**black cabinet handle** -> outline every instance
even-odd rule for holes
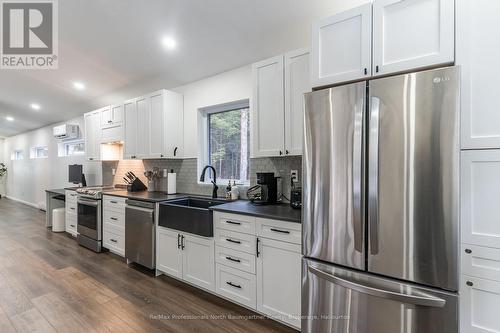
[[[241,289],[241,285],[237,285],[232,283],[233,282],[226,282],[227,284],[231,286],[236,288]]]
[[[241,225],[241,223],[240,222],[236,222],[228,220],[226,220],[226,223],[236,225]]]
[[[162,154],[159,156],[162,158],[165,156]]]
[[[71,224],[70,226],[74,228],[75,228],[75,225]]]
[[[379,71],[379,66],[377,64],[376,69],[377,74]]]
[[[258,237],[256,240],[256,257],[259,257],[260,252],[259,251],[259,244],[260,240]]]
[[[472,250],[470,249],[465,249],[465,253],[470,254],[472,253]]]
[[[290,231],[281,230],[273,228],[272,228],[269,230],[276,232],[286,234],[290,234]]]
[[[226,259],[230,261],[241,263],[241,260],[232,258],[233,257],[227,256]]]
[[[110,219],[115,221],[119,220],[117,218],[113,217],[112,217]]]
[[[110,203],[115,204],[119,203],[116,201],[110,201]]]
[[[286,155],[290,154],[289,153],[289,151],[287,150],[285,150]]]
[[[232,243],[241,244],[241,241],[237,241],[229,238],[226,238],[226,242],[227,241]]]
[[[177,154],[178,147],[175,147],[174,150],[174,156],[178,155]]]
[[[90,161],[94,160],[92,159],[94,158],[89,158]]]
[[[284,154],[283,153],[280,149],[279,154],[280,156]]]
[[[178,234],[177,239],[177,244],[178,250],[181,246],[180,241],[181,236],[182,235]]]
[[[368,73],[367,68],[364,68],[364,75],[367,75]]]
[[[467,281],[466,284],[468,286],[473,286],[473,282],[469,281]]]
[[[181,249],[184,250],[185,246],[184,242],[184,238],[185,238],[183,234],[181,237]]]
[[[75,210],[75,208],[74,207],[70,207],[71,210]]]
[[[115,243],[117,243],[117,240],[113,239],[111,239],[109,240]]]

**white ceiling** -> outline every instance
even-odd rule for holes
[[[59,70],[0,70],[0,136],[10,136],[53,123],[69,119],[112,102],[109,96],[119,96],[119,91],[126,91],[149,80],[161,80],[164,86],[156,88],[172,88],[290,50],[308,46],[311,22],[367,0],[132,0],[59,0]],[[169,35],[177,39],[177,49],[168,52],[159,43],[164,35]],[[84,82],[88,88],[84,91],[73,90],[72,82],[76,80]],[[43,109],[37,111],[30,109],[30,103],[39,103]],[[15,121],[7,122],[5,116],[13,116]]]

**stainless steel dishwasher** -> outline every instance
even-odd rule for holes
[[[127,199],[126,204],[125,229],[125,256],[128,263],[133,262],[137,263],[151,269],[155,269],[155,203]]]

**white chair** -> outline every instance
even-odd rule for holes
[[[65,208],[57,208],[52,210],[52,231],[55,232],[64,232],[66,228],[65,227]]]

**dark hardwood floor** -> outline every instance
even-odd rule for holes
[[[155,278],[152,273],[136,267],[128,267],[123,259],[110,253],[97,254],[79,246],[71,237],[64,233],[53,233],[45,227],[45,213],[34,208],[3,198],[0,201],[0,332],[194,332],[297,332],[285,326],[212,295],[165,276]]]

